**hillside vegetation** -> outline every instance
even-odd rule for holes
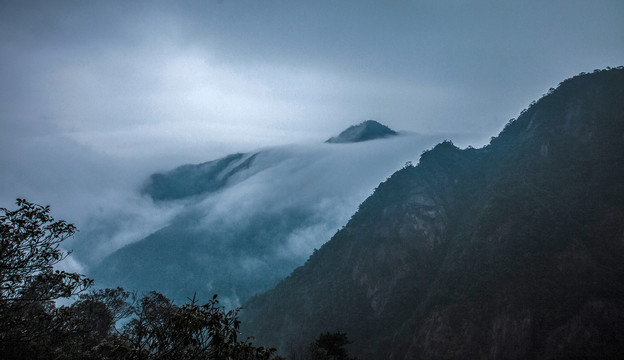
[[[244,324],[262,342],[293,353],[321,331],[345,331],[353,341],[350,350],[361,359],[433,359],[618,358],[624,351],[624,132],[624,68],[619,68],[578,75],[561,83],[507,124],[503,131],[483,148],[458,149],[448,140],[423,153],[417,166],[408,166],[392,175],[362,204],[345,227],[273,290],[254,297],[245,305]]]

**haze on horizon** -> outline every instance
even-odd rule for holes
[[[11,207],[16,196],[52,206],[55,217],[81,224],[99,213],[112,213],[135,207],[143,219],[167,215],[137,195],[135,189],[150,173],[184,164],[212,160],[231,153],[296,143],[320,143],[353,124],[372,118],[395,130],[449,138],[460,146],[482,146],[527,105],[566,78],[579,73],[624,64],[624,3],[617,0],[585,1],[575,0],[507,2],[491,1],[306,1],[213,1],[0,1],[0,206]]]

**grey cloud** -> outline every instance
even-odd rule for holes
[[[355,123],[374,117],[395,129],[430,134],[444,133],[459,145],[482,145],[528,104],[562,80],[582,71],[620,65],[624,55],[624,4],[620,1],[446,1],[338,1],[224,1],[0,1],[0,199],[6,207],[18,196],[54,206],[58,217],[75,222],[84,229],[74,246],[89,236],[108,244],[98,250],[101,256],[167,224],[179,209],[159,207],[135,195],[136,189],[149,173],[184,163],[207,161],[231,153],[284,144],[321,141]],[[209,198],[197,211],[236,212],[241,218],[262,202],[279,211],[297,202],[285,196],[280,206],[270,197],[301,189],[297,186],[275,188],[271,176],[292,177],[332,196],[350,186],[351,172],[370,177],[369,187],[409,158],[388,165],[384,159],[351,154],[353,169],[339,168],[329,176],[314,171],[341,155],[291,148],[311,163],[305,168],[286,161],[271,172],[259,173],[236,190]],[[307,224],[291,235],[279,252],[296,254],[300,246],[310,247],[347,217],[368,190],[362,190],[357,198],[344,199],[340,206],[303,191],[300,201],[309,201],[311,210],[338,219],[326,228],[322,222]],[[95,219],[110,225],[110,232],[95,236]],[[142,225],[132,230],[131,222],[120,221],[123,216]],[[363,161],[375,161],[366,167],[356,167]],[[271,150],[274,161],[279,150]]]
[[[92,255],[85,251],[80,251],[81,261],[92,265],[90,274],[101,284],[109,286],[117,284],[130,288],[152,287],[177,298],[188,296],[191,289],[204,297],[213,290],[232,300],[243,299],[273,284],[305,261],[314,248],[318,248],[332,236],[335,231],[345,224],[360,204],[380,182],[408,161],[416,161],[421,151],[442,140],[442,136],[423,136],[415,134],[403,134],[393,138],[350,144],[330,144],[322,143],[274,147],[261,150],[247,169],[239,173],[239,179],[216,191],[181,200],[143,203],[145,212],[137,208],[113,208],[112,216],[97,215],[106,236],[80,240],[92,251],[105,248],[110,255],[99,264],[100,254]],[[138,219],[151,219],[142,230],[153,229],[153,233],[141,233],[131,226]],[[145,279],[145,272],[155,267],[162,268],[163,274]],[[87,226],[87,234],[97,234],[101,228]],[[166,209],[169,215],[154,217],[150,215]]]
[[[367,117],[397,119],[397,127],[422,132],[445,132],[464,124],[479,137],[489,136],[547,88],[576,73],[614,64],[622,58],[624,5],[616,1],[589,3],[583,1],[502,3],[485,1],[440,3],[429,1],[380,3],[376,2],[312,2],[295,4],[281,1],[167,2],[64,2],[4,3],[3,64],[13,64],[1,93],[10,95],[16,87],[27,89],[6,97],[7,107],[62,123],[67,128],[93,134],[102,131],[134,131],[132,126],[194,122],[204,124],[202,132],[207,135],[217,123],[255,124],[259,129],[257,136],[270,133],[269,129],[281,128],[296,135],[296,129],[335,131]],[[174,72],[169,80],[163,74],[179,60],[192,59],[188,73]],[[118,146],[110,138],[102,140],[111,146]],[[437,89],[428,96],[421,96],[428,89]],[[38,108],[33,114],[26,107]],[[155,136],[153,144],[163,140]],[[230,135],[217,132],[222,138]]]
[[[315,238],[316,242],[308,246],[319,246],[353,214],[361,202],[369,195],[378,184],[407,161],[415,161],[422,150],[441,140],[443,137],[424,137],[416,135],[404,135],[394,139],[388,139],[357,144],[339,145],[324,144],[301,146],[291,146],[266,150],[257,157],[259,162],[266,161],[271,162],[272,166],[225,190],[208,198],[198,205],[204,215],[201,226],[209,227],[216,223],[237,226],[245,223],[245,219],[253,218],[257,212],[279,214],[287,213],[291,209],[305,209],[314,216],[301,224],[303,228],[293,237],[304,237],[303,231],[329,231]]]

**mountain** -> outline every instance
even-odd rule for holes
[[[398,135],[395,131],[373,120],[367,120],[357,125],[351,126],[342,132],[338,136],[330,138],[325,142],[329,143],[350,143],[366,141]]]
[[[624,352],[624,163],[624,66],[567,79],[507,124],[503,131],[482,149],[459,149],[448,140],[423,153],[417,166],[407,166],[379,185],[371,196],[366,199],[344,227],[289,276],[269,292],[252,297],[244,306],[244,332],[256,335],[257,341],[296,356],[322,332],[345,331],[353,342],[349,351],[360,359],[619,359]]]
[[[249,170],[255,158],[259,154],[246,154],[236,153],[220,159],[199,164],[191,164],[183,165],[173,170],[166,173],[158,173],[152,174],[147,182],[141,189],[141,193],[149,196],[156,201],[161,201],[182,199],[210,192],[214,192],[236,181],[235,177],[240,174],[245,170]]]
[[[153,173],[142,188],[141,193],[149,196],[156,201],[175,200],[217,191],[225,186],[245,179],[246,176],[250,176],[263,169],[253,165],[255,159],[259,153],[249,154],[237,153],[215,160],[199,164],[186,164],[165,173]],[[374,120],[367,120],[357,125],[351,126],[336,136],[329,139],[326,143],[351,143],[377,139],[398,134],[394,131]],[[250,173],[250,169],[256,170]]]
[[[98,219],[103,225],[81,234],[81,246],[73,253],[85,256],[108,248],[103,244],[120,239],[129,244],[109,252],[88,274],[101,286],[122,286],[127,289],[142,291],[157,290],[181,303],[196,292],[199,299],[209,299],[216,292],[227,305],[238,305],[257,292],[268,290],[299,266],[343,224],[379,182],[417,156],[422,150],[440,141],[439,137],[406,134],[378,141],[354,143],[336,147],[326,143],[294,145],[270,148],[247,154],[234,154],[205,163],[183,165],[172,170],[151,175],[140,191],[146,202],[160,212],[169,214],[155,230],[147,234],[130,232],[117,234],[108,229],[121,222],[131,229],[134,221],[141,225],[141,219],[119,215],[110,220]]]

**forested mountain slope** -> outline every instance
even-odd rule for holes
[[[419,165],[405,167],[380,184],[372,196],[365,200],[344,228],[339,231],[301,267],[267,293],[254,297],[245,305],[243,324],[264,344],[278,347],[285,355],[308,344],[322,331],[346,331],[353,342],[350,351],[361,359],[435,359],[616,358],[624,354],[624,158],[624,71],[623,67],[576,76],[565,81],[524,111],[484,148],[460,150],[447,141],[422,154]]]

